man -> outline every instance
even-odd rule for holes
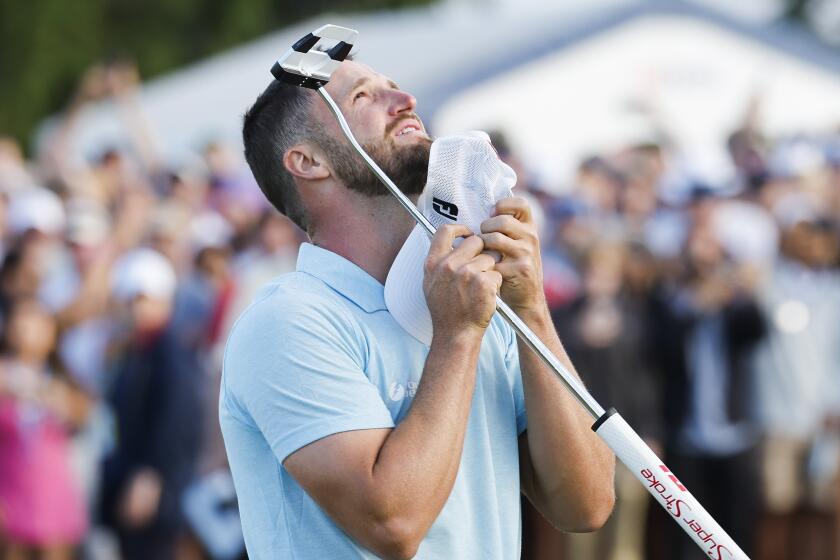
[[[425,267],[424,289],[435,331],[429,348],[403,331],[385,309],[382,283],[414,223],[347,144],[328,109],[313,92],[273,82],[246,115],[243,132],[248,162],[269,201],[306,231],[312,243],[301,246],[297,272],[280,277],[262,291],[233,328],[226,351],[220,405],[221,424],[238,495],[248,554],[253,558],[343,559],[350,558],[518,558],[520,545],[519,489],[555,524],[568,530],[589,531],[603,525],[613,506],[613,455],[590,429],[591,420],[536,356],[517,343],[511,329],[493,315],[498,292],[558,356],[565,357],[543,298],[538,241],[529,208],[518,198],[505,199],[476,236],[463,226],[443,226],[434,237]],[[414,111],[416,100],[387,78],[356,62],[346,61],[326,87],[342,109],[358,139],[407,195],[415,201],[425,185],[431,141]],[[483,252],[491,249],[504,255],[500,264]],[[456,237],[466,238],[452,250]]]

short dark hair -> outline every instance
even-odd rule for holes
[[[246,159],[262,192],[277,210],[289,218],[305,232],[308,226],[307,216],[292,176],[282,163],[283,155],[290,147],[300,142],[317,136],[318,125],[310,118],[309,107],[314,96],[308,90],[273,80],[244,115],[243,138]]]

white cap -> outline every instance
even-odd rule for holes
[[[190,238],[194,252],[198,253],[203,250],[209,248],[223,248],[228,246],[235,232],[233,228],[225,218],[216,212],[208,211],[197,216],[191,221],[189,232]]]
[[[762,266],[772,264],[777,255],[778,249],[779,230],[771,215],[762,206],[738,200],[723,201],[713,212],[711,225],[715,235],[728,254],[741,263],[748,263]]]
[[[78,198],[67,202],[67,213],[66,238],[69,242],[88,247],[95,246],[107,240],[111,232],[111,223],[109,215],[104,206],[91,199]]]
[[[439,138],[432,143],[427,184],[418,202],[418,208],[436,229],[447,224],[465,225],[474,232],[480,232],[480,223],[491,216],[498,200],[512,196],[512,189],[516,182],[516,173],[499,159],[486,133],[477,131],[466,134]],[[430,240],[424,229],[418,225],[412,231],[396,258],[388,274],[384,289],[386,307],[397,322],[413,337],[427,345],[432,343],[432,322],[423,291],[424,265],[430,246]]]
[[[9,231],[14,235],[20,235],[31,229],[50,235],[62,233],[65,225],[65,214],[61,199],[53,192],[41,187],[35,187],[15,192],[11,197],[10,204],[7,212]]]
[[[158,252],[148,248],[141,248],[130,251],[119,258],[111,272],[111,285],[112,293],[116,299],[122,302],[130,301],[139,295],[143,295],[157,299],[171,299],[174,294],[177,280],[175,272],[169,261]]]

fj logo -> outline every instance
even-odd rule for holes
[[[457,218],[459,210],[457,206],[453,203],[447,202],[433,196],[432,203],[434,211],[446,218],[455,221]]]
[[[407,396],[412,398],[415,396],[418,386],[418,382],[414,381],[410,381],[405,385],[397,382],[393,382],[389,385],[388,392],[390,399],[395,402],[403,400]]]

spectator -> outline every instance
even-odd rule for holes
[[[125,333],[113,348],[114,382],[108,398],[116,417],[117,444],[105,461],[102,515],[119,537],[121,550],[125,560],[154,558],[164,560],[174,558],[176,549],[184,534],[181,500],[183,491],[194,476],[201,438],[201,403],[200,388],[202,373],[195,352],[185,346],[170,326],[176,278],[172,268],[163,256],[148,249],[138,249],[123,256],[116,264],[113,274],[113,292],[122,309]]]
[[[63,372],[50,363],[55,356],[56,320],[33,298],[19,298],[12,303],[5,332],[3,353],[0,359],[0,545],[5,545],[5,558],[22,559],[31,554],[53,559],[71,559],[74,548],[84,537],[88,522],[82,496],[71,469],[68,444],[71,431],[84,422],[89,404],[87,396],[72,384]]]
[[[640,287],[634,276],[632,284],[626,280],[627,272],[634,271],[627,263],[631,256],[625,245],[614,243],[600,243],[592,249],[586,261],[582,294],[569,305],[554,312],[553,316],[565,348],[581,372],[582,379],[595,398],[606,408],[615,407],[653,448],[661,449],[661,442],[658,389],[653,374],[651,345],[649,338],[647,299],[645,292],[632,294],[631,288]],[[616,474],[617,506],[608,524],[595,535],[571,535],[572,557],[578,559],[607,560],[611,559],[640,560],[644,557],[644,524],[648,503],[647,495],[629,470],[618,468]]]
[[[665,448],[666,462],[710,513],[749,556],[752,552],[754,537],[754,521],[758,508],[757,426],[751,421],[749,407],[753,394],[747,360],[753,347],[764,336],[764,322],[753,295],[749,271],[730,262],[711,227],[715,204],[707,199],[695,204],[695,220],[684,249],[684,272],[678,284],[665,287],[659,296],[653,324],[657,327],[654,345],[663,377],[663,401],[666,427]],[[705,557],[674,523],[668,523],[669,547],[668,558],[684,560]]]
[[[838,245],[836,225],[818,212],[804,195],[794,194],[781,199],[777,208],[783,231],[781,242],[781,258],[759,291],[759,301],[768,319],[769,335],[758,348],[754,361],[758,382],[758,413],[764,433],[762,465],[764,499],[766,510],[762,535],[763,558],[790,558],[815,537],[796,532],[796,527],[807,528],[807,510],[818,506],[824,508],[829,492],[817,485],[806,469],[807,460],[816,438],[840,409],[838,365],[840,358],[838,351],[840,316],[840,276],[837,271]]]

